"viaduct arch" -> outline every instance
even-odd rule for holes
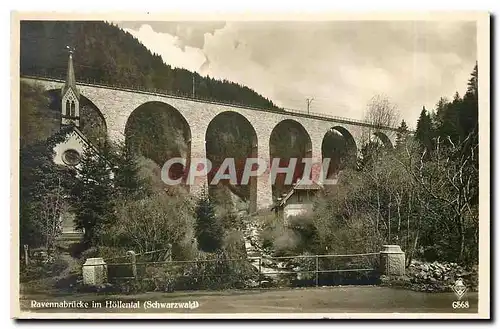
[[[288,182],[284,179],[288,176],[284,174],[277,174],[274,180],[275,183],[272,186],[273,199],[275,199],[284,193],[287,193],[289,189],[299,178],[303,176],[304,168],[303,158],[310,158],[312,155],[312,146],[310,134],[301,123],[294,119],[284,119],[276,124],[276,126],[272,129],[269,141],[269,150],[270,148],[269,159],[270,163],[275,167],[278,163],[281,168],[290,166],[294,167],[292,181]]]
[[[175,108],[164,102],[159,102],[154,101],[144,103],[132,111],[126,122],[124,132],[126,143],[137,152],[152,160],[161,168],[166,161],[178,157],[186,159],[191,159],[191,149],[190,145],[191,137],[191,130],[189,124],[181,113]],[[189,163],[184,164],[176,163],[169,168],[168,176],[174,180],[181,179],[183,185],[189,189],[189,186],[185,185],[189,166]]]
[[[211,171],[208,174],[207,180],[214,183],[219,179],[216,176],[217,171],[223,166],[225,158],[232,158],[235,169],[236,182],[226,179],[220,180],[217,185],[224,186],[233,193],[245,201],[249,201],[249,208],[251,212],[257,211],[257,184],[256,177],[250,177],[248,183],[242,183],[247,158],[257,158],[259,149],[256,130],[250,121],[243,115],[235,111],[225,111],[216,115],[210,122],[205,133],[206,149],[206,157],[211,161],[212,165]],[[213,189],[209,185],[209,194]]]
[[[330,162],[326,173],[327,179],[335,176],[338,172],[346,167],[351,167],[355,166],[356,162],[358,149],[357,144],[352,134],[344,127],[336,125],[331,127],[325,134],[321,146],[323,159],[329,158]]]

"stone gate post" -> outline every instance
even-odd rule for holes
[[[88,258],[84,264],[82,270],[83,280],[83,284],[86,285],[96,286],[107,282],[107,268],[106,264],[102,258]]]
[[[380,271],[382,275],[395,276],[403,276],[405,273],[405,253],[401,249],[399,245],[382,245],[383,249],[380,253]]]

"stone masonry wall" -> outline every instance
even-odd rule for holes
[[[287,119],[296,121],[302,125],[310,136],[312,145],[312,157],[321,161],[321,147],[324,136],[332,127],[340,126],[350,132],[357,144],[369,128],[354,123],[350,124],[336,121],[332,119],[314,118],[292,113],[279,113],[199,101],[138,91],[113,89],[107,87],[79,84],[78,87],[81,94],[95,104],[105,119],[108,136],[113,140],[123,140],[127,121],[132,112],[140,106],[149,102],[162,102],[175,108],[185,119],[189,126],[191,137],[191,158],[205,158],[205,136],[208,125],[218,114],[228,111],[236,112],[244,116],[251,124],[256,131],[258,142],[258,157],[269,163],[269,142],[272,130],[280,122]],[[268,171],[257,179],[257,205],[259,209],[266,208],[272,204],[271,185],[268,179]],[[42,84],[46,90],[62,88],[62,82],[29,78],[21,78],[25,82]],[[207,180],[202,178],[189,190],[196,194]],[[395,133],[391,131],[383,131],[394,144]],[[317,168],[312,170],[319,173]]]

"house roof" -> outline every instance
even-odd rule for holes
[[[77,127],[73,125],[72,128],[69,133],[75,133],[79,139],[81,139],[86,145],[90,147],[97,153],[99,153],[97,149],[88,139],[81,130]]]
[[[277,206],[281,207],[285,204],[288,199],[292,196],[296,189],[297,190],[320,190],[324,188],[319,184],[313,181],[303,181],[303,179],[299,179],[295,184],[291,190],[280,200]]]
[[[313,181],[310,181],[308,182],[301,179],[297,181],[293,188],[295,190],[318,190],[322,189],[322,186],[321,186],[317,183]]]

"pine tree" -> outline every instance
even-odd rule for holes
[[[437,132],[439,125],[440,127],[442,123],[445,118],[445,113],[449,105],[449,101],[445,98],[441,97],[437,103],[436,106],[434,113],[433,124],[434,122],[434,127]]]
[[[458,92],[456,92],[452,102],[448,102],[441,98],[436,107],[436,121],[435,125],[436,135],[442,140],[447,140],[450,138],[454,143],[458,143],[462,139],[463,133],[460,123],[460,114],[462,111],[463,101]]]
[[[463,100],[459,93],[456,92],[453,100],[449,108],[447,121],[449,124],[449,131],[448,135],[452,138],[452,140],[458,143],[463,140],[464,135],[460,121],[460,115],[463,111]]]
[[[43,217],[41,209],[47,206],[46,202],[50,199],[50,195],[59,194],[68,194],[73,183],[74,173],[70,168],[63,166],[56,165],[53,161],[54,151],[54,146],[63,141],[67,133],[67,128],[60,131],[48,139],[23,146],[20,150],[20,160],[19,167],[20,173],[19,186],[19,197],[20,225],[19,229],[20,239],[20,245],[27,244],[31,247],[37,247],[46,243],[46,238],[42,233],[45,229],[46,221]],[[53,211],[53,221],[60,217],[61,207],[52,207]]]
[[[107,160],[108,152],[106,148],[98,152],[93,147],[87,146],[84,151],[81,162],[78,169],[77,179],[72,189],[72,203],[75,214],[75,220],[76,228],[85,230],[84,238],[83,242],[87,245],[95,245],[100,239],[101,228],[105,225],[112,223],[114,218],[113,199],[113,185],[111,167]]]
[[[463,98],[463,105],[459,115],[460,125],[463,135],[462,137],[465,138],[473,131],[476,136],[478,133],[478,73],[477,62],[468,83],[468,87],[466,92]]]
[[[420,142],[421,146],[427,150],[427,152],[432,152],[433,148],[433,139],[434,133],[431,118],[424,106],[417,122],[417,126],[415,134],[415,138]]]
[[[138,172],[139,172],[139,168],[136,155],[132,152],[131,148],[124,143],[117,145],[117,146],[112,155],[113,170],[114,176],[114,185],[116,194],[127,199],[133,199],[142,196],[145,191],[144,183],[140,178]]]
[[[475,66],[472,73],[471,72],[471,77],[468,82],[468,86],[466,94],[470,94],[475,96],[477,99],[478,93],[478,68],[477,61],[475,65]]]
[[[397,130],[396,141],[396,147],[403,145],[406,140],[408,136],[408,127],[404,119],[401,122],[401,123]]]
[[[214,206],[205,189],[196,204],[196,224],[195,231],[199,249],[208,252],[214,252],[221,249],[224,236],[224,232],[222,224],[216,219]]]

